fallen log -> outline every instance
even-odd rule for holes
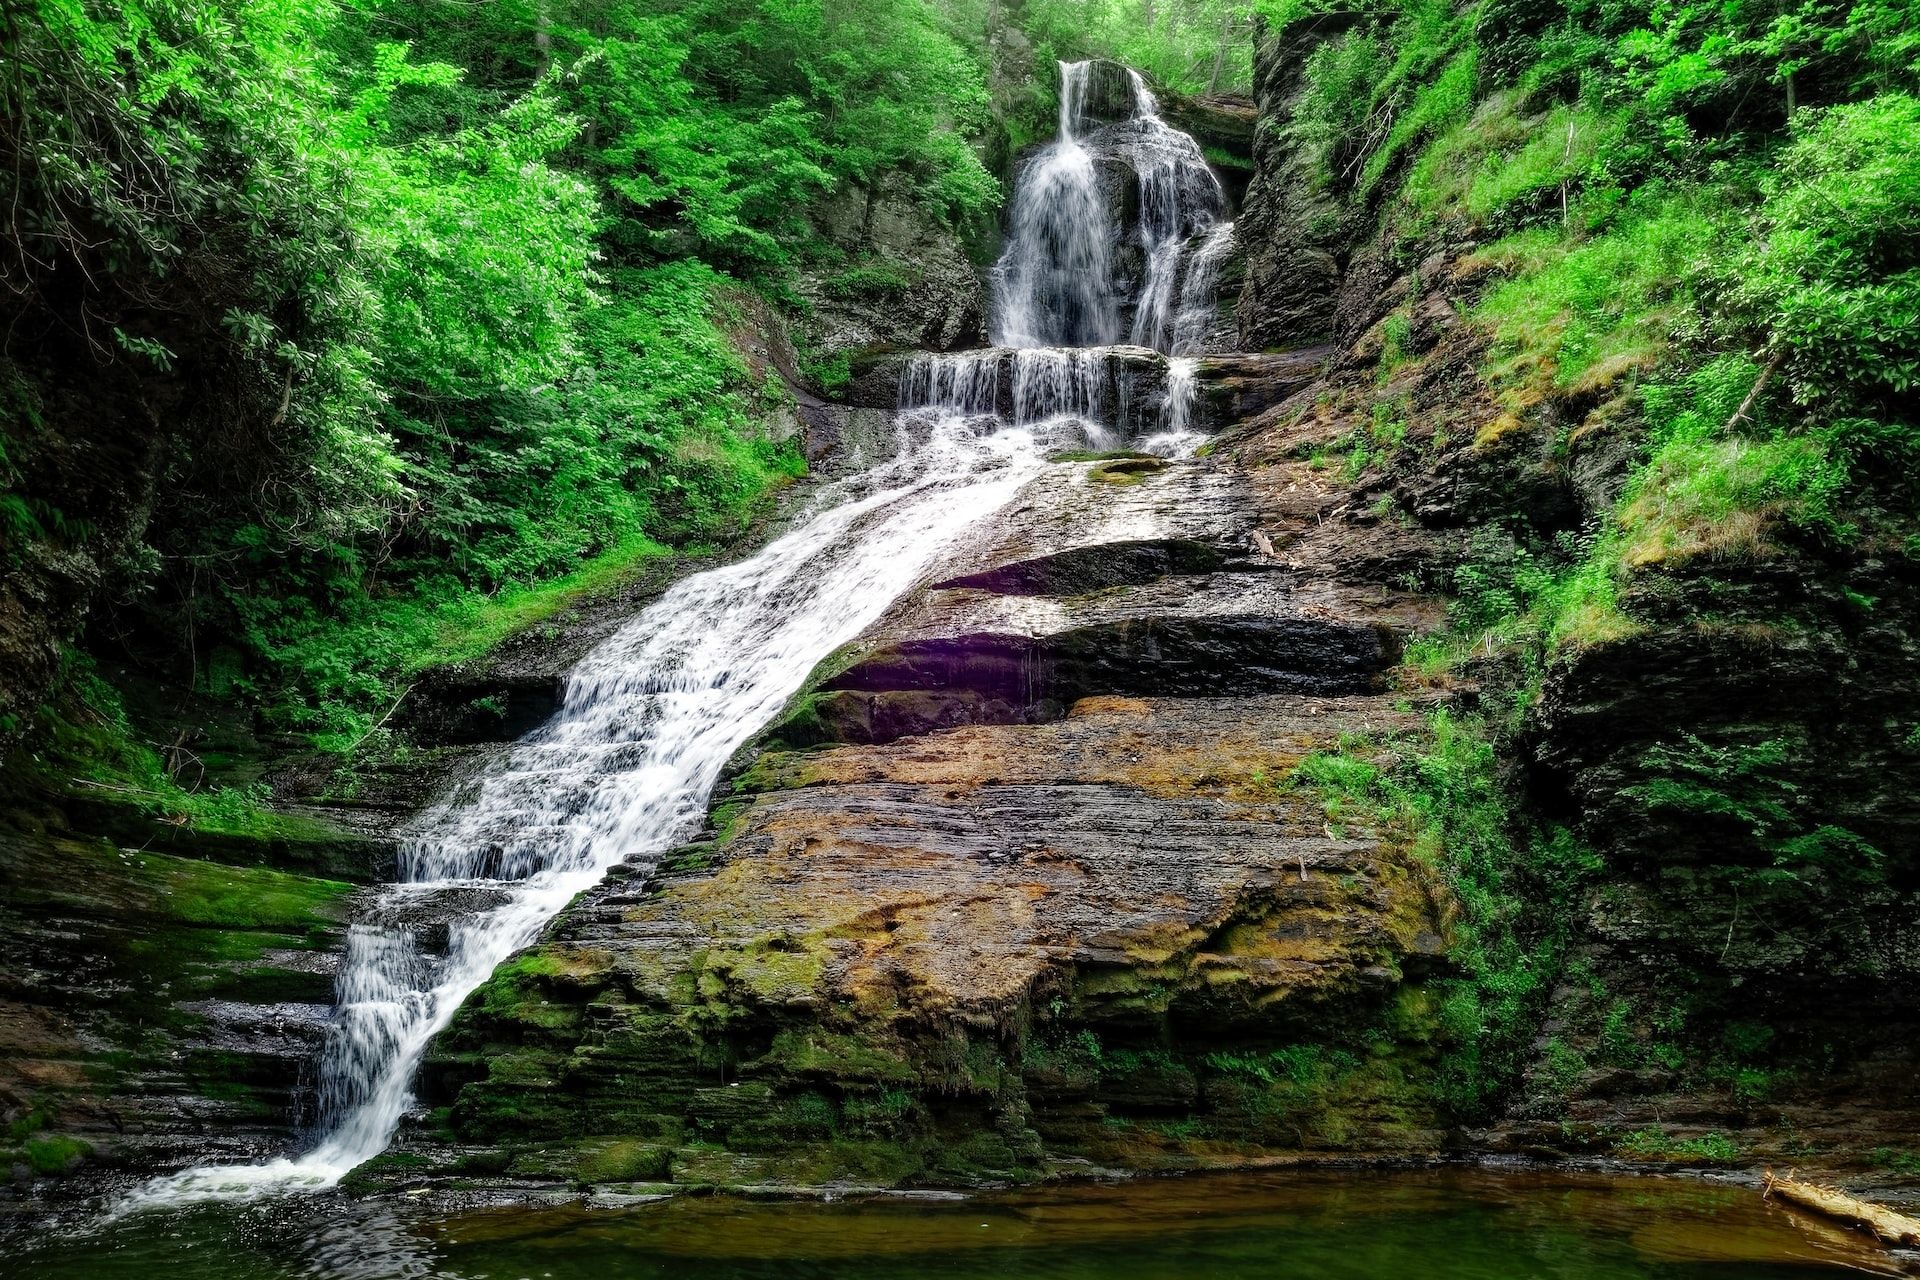
[[[1883,1206],[1863,1200],[1839,1190],[1798,1180],[1790,1175],[1778,1176],[1768,1169],[1763,1179],[1763,1198],[1778,1197],[1782,1200],[1869,1232],[1884,1244],[1911,1247],[1920,1246],[1920,1221]]]

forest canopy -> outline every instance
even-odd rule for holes
[[[166,478],[150,526],[115,567],[125,627],[176,630],[202,681],[259,685],[280,728],[354,735],[395,680],[504,587],[548,581],[596,558],[626,560],[733,531],[799,459],[760,430],[766,400],[786,390],[750,374],[728,337],[756,291],[780,296],[791,265],[834,253],[808,221],[813,202],[836,189],[901,174],[928,209],[957,227],[984,225],[998,207],[999,187],[970,142],[986,115],[983,34],[930,0],[668,4],[279,0],[34,0],[4,16],[5,330],[0,386],[13,409],[0,458],[0,517],[12,546],[87,537],[87,516],[45,496],[74,490],[58,445],[81,396],[119,390],[136,432],[162,427]]]

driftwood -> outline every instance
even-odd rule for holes
[[[1920,1246],[1920,1221],[1885,1207],[1858,1198],[1839,1190],[1794,1179],[1791,1175],[1779,1176],[1768,1170],[1763,1179],[1763,1197],[1774,1197],[1869,1232],[1884,1244],[1911,1247]]]

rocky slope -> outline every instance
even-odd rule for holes
[[[968,1181],[1099,1167],[1170,1168],[1338,1151],[1374,1155],[1480,1150],[1742,1163],[1775,1158],[1885,1176],[1920,1139],[1913,1030],[1914,617],[1907,559],[1769,543],[1763,555],[1650,558],[1628,578],[1619,629],[1558,650],[1541,669],[1493,656],[1438,676],[1395,663],[1406,638],[1440,629],[1442,587],[1495,528],[1544,537],[1607,517],[1638,446],[1621,385],[1591,382],[1513,414],[1482,374],[1488,339],[1469,314],[1486,281],[1471,228],[1374,236],[1375,211],[1326,205],[1284,129],[1306,52],[1341,29],[1324,21],[1270,34],[1261,45],[1257,170],[1244,209],[1240,345],[1302,354],[1213,357],[1199,370],[1219,443],[1188,463],[1075,463],[822,670],[717,798],[712,832],[652,877],[617,877],[585,898],[467,1009],[434,1058],[425,1090],[440,1108],[397,1158],[580,1182]],[[1521,826],[1569,829],[1583,850],[1565,900],[1535,902],[1526,937],[1553,973],[1529,976],[1519,1078],[1477,1104],[1453,1090],[1448,1071],[1474,1036],[1446,1023],[1435,993],[1460,978],[1475,907],[1401,828],[1331,823],[1320,794],[1289,775],[1309,753],[1362,759],[1445,703],[1498,739]],[[1404,441],[1364,450],[1383,401],[1405,405]]]
[[[8,829],[0,842],[0,1098],[8,1119],[0,1150],[16,1182],[62,1171],[83,1158],[105,1167],[146,1171],[209,1158],[244,1159],[269,1154],[283,1146],[291,1124],[311,1115],[310,1066],[332,1008],[332,973],[343,945],[354,885],[346,882],[122,847],[97,838]]]
[[[422,1115],[373,1173],[688,1186],[944,1183],[1298,1159],[1489,1152],[1822,1165],[1876,1177],[1918,1165],[1919,832],[1920,602],[1909,557],[1869,545],[1846,555],[1775,538],[1755,554],[1651,556],[1628,576],[1618,626],[1542,656],[1485,651],[1437,672],[1405,651],[1446,628],[1446,592],[1492,537],[1509,551],[1605,520],[1640,445],[1622,370],[1513,411],[1484,375],[1489,339],[1471,312],[1488,282],[1473,226],[1400,233],[1380,208],[1342,204],[1316,187],[1286,127],[1307,55],[1346,21],[1327,17],[1262,39],[1256,104],[1169,104],[1168,118],[1225,147],[1258,117],[1228,308],[1241,351],[1199,360],[1205,456],[1064,458],[1013,508],[829,661],[729,772],[704,835],[651,873],[617,870],[471,1000],[425,1067]],[[24,1168],[73,1156],[40,1134],[75,1133],[135,1164],[255,1148],[296,1094],[349,888],[317,878],[259,917],[203,906],[202,878],[271,876],[79,841],[56,830],[8,847],[7,1078]],[[885,442],[905,348],[979,342],[980,286],[880,193],[855,193],[837,214],[854,275],[812,281],[808,355],[849,358],[838,397],[802,396],[799,418],[850,466]],[[1436,710],[1496,744],[1515,829],[1568,832],[1580,852],[1557,896],[1516,876],[1522,971],[1473,972],[1488,912],[1452,861],[1397,815],[1340,814],[1302,761],[1379,765],[1431,734]],[[541,720],[567,665],[619,610],[570,618],[483,666],[437,675],[411,716],[421,737],[486,744]],[[1446,1003],[1465,983],[1525,987],[1516,1077],[1464,1098],[1458,1065],[1485,1027],[1461,1026]],[[115,976],[105,986],[64,981],[78,952]],[[1381,405],[1399,406],[1401,438],[1375,449]],[[776,342],[761,355],[797,383],[797,352]],[[164,1017],[145,998],[162,990],[186,1000]],[[130,1111],[101,1101],[119,1087],[146,1099]],[[78,889],[51,868],[96,867]]]
[[[1442,1140],[1429,1092],[1433,1012],[1420,983],[1446,960],[1445,889],[1392,840],[1330,832],[1317,798],[1284,782],[1306,753],[1420,723],[1416,702],[1386,693],[1402,637],[1435,621],[1434,606],[1343,565],[1318,516],[1339,496],[1298,460],[1251,469],[1226,454],[1129,471],[1103,462],[1061,464],[1008,517],[822,670],[735,776],[710,840],[681,851],[652,879],[613,878],[573,907],[547,944],[496,979],[435,1055],[430,1084],[461,1141],[503,1146],[515,1170],[713,1182],[974,1179],[1070,1166],[1181,1167],[1305,1147],[1430,1151]]]
[[[1919,765],[1906,728],[1916,720],[1914,565],[1904,550],[1867,541],[1841,552],[1771,527],[1638,550],[1629,559],[1615,619],[1544,656],[1470,663],[1517,776],[1517,802],[1538,819],[1569,825],[1596,859],[1563,924],[1568,944],[1538,1018],[1528,1069],[1496,1118],[1462,1137],[1473,1144],[1538,1153],[1611,1151],[1648,1159],[1785,1160],[1897,1171],[1920,1131],[1911,1000],[1917,875],[1911,798]],[[1346,519],[1363,509],[1419,530],[1440,557],[1402,566],[1419,580],[1449,584],[1455,565],[1511,553],[1517,537],[1538,544],[1607,526],[1642,443],[1631,360],[1602,365],[1573,385],[1514,400],[1491,381],[1488,333],[1471,315],[1488,282],[1480,227],[1458,221],[1409,230],[1393,203],[1341,203],[1310,180],[1298,142],[1286,129],[1307,55],[1346,21],[1328,17],[1269,34],[1259,57],[1260,168],[1243,222],[1250,262],[1239,318],[1247,345],[1331,338],[1339,352],[1291,440],[1260,421],[1250,428],[1296,451],[1324,448],[1354,475]],[[1381,446],[1382,410],[1405,439]]]

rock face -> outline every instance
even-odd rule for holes
[[[1334,333],[1333,312],[1353,233],[1339,205],[1318,192],[1310,177],[1311,157],[1287,134],[1296,100],[1305,87],[1303,72],[1311,49],[1359,21],[1358,14],[1330,14],[1261,35],[1256,58],[1255,103],[1258,121],[1253,142],[1255,171],[1238,226],[1246,255],[1245,280],[1238,309],[1239,348],[1250,352],[1290,348],[1327,341]]]
[[[1910,557],[1886,545],[1834,550],[1775,530],[1740,552],[1638,556],[1627,568],[1612,632],[1553,654],[1511,750],[1522,804],[1539,820],[1567,823],[1594,855],[1594,869],[1571,907],[1567,954],[1540,1012],[1530,1066],[1500,1116],[1466,1140],[1512,1152],[1626,1152],[1643,1159],[1734,1158],[1852,1166],[1920,1142],[1913,971],[1920,896],[1913,795],[1920,786],[1920,753],[1903,727],[1920,721],[1915,573]],[[1443,227],[1389,249],[1395,229],[1323,195],[1285,131],[1305,56],[1351,20],[1327,16],[1264,33],[1258,52],[1259,170],[1242,218],[1249,271],[1239,313],[1245,346],[1265,347],[1331,337],[1337,345],[1311,395],[1260,410],[1239,430],[1243,457],[1272,458],[1370,444],[1381,404],[1396,406],[1408,448],[1353,466],[1352,496],[1334,512],[1343,562],[1391,580],[1445,582],[1492,529],[1524,529],[1540,542],[1608,520],[1640,443],[1622,385],[1556,392],[1523,422],[1482,378],[1486,337],[1468,318],[1483,282],[1470,259],[1472,230]],[[1477,672],[1489,699],[1511,696],[1531,677],[1489,665]],[[1382,360],[1388,315],[1403,321],[1394,365]]]
[[[1167,94],[1161,104],[1162,116],[1175,127],[1195,137],[1221,179],[1233,208],[1243,207],[1249,184],[1255,175],[1254,150],[1259,114],[1253,99],[1234,95],[1217,94],[1190,98]]]
[[[99,1166],[145,1172],[206,1160],[245,1160],[284,1150],[290,1132],[313,1115],[309,1071],[333,1005],[333,973],[343,946],[351,884],[121,847],[97,839],[0,828],[0,1099],[10,1135],[0,1148],[15,1181],[58,1172],[84,1156]]]
[[[1530,731],[1544,801],[1565,804],[1605,864],[1583,902],[1573,980],[1554,992],[1547,1033],[1508,1122],[1488,1137],[1500,1145],[1600,1144],[1624,1129],[1729,1135],[1752,1159],[1849,1161],[1912,1144],[1920,1129],[1920,999],[1919,747],[1904,727],[1920,719],[1920,658],[1910,640],[1920,616],[1911,569],[1869,559],[1840,567],[1789,555],[1764,563],[1651,575],[1625,603],[1643,630],[1584,650],[1551,677]]]
[[[841,264],[803,269],[796,286],[807,307],[795,326],[798,338],[816,357],[863,356],[889,350],[949,350],[977,345],[984,340],[988,302],[980,272],[956,232],[933,219],[925,206],[915,202],[903,176],[891,174],[872,187],[849,186],[826,201],[818,214],[823,236],[844,256]]]
[[[1335,498],[1303,463],[1256,477],[1225,454],[1101,480],[1101,462],[1059,465],[1003,521],[828,663],[746,758],[717,809],[711,838],[676,853],[653,879],[614,876],[571,909],[545,945],[499,974],[441,1041],[423,1082],[460,1143],[498,1145],[512,1173],[684,1182],[974,1180],[1093,1165],[1175,1169],[1298,1149],[1432,1151],[1445,1141],[1431,1086],[1435,1013],[1421,983],[1446,964],[1448,892],[1395,838],[1330,831],[1314,794],[1280,785],[1300,758],[1354,733],[1390,733],[1420,722],[1414,706],[1379,694],[1405,633],[1433,623],[1433,607],[1318,557],[1318,513]],[[1285,565],[1259,551],[1254,530],[1291,550]]]

